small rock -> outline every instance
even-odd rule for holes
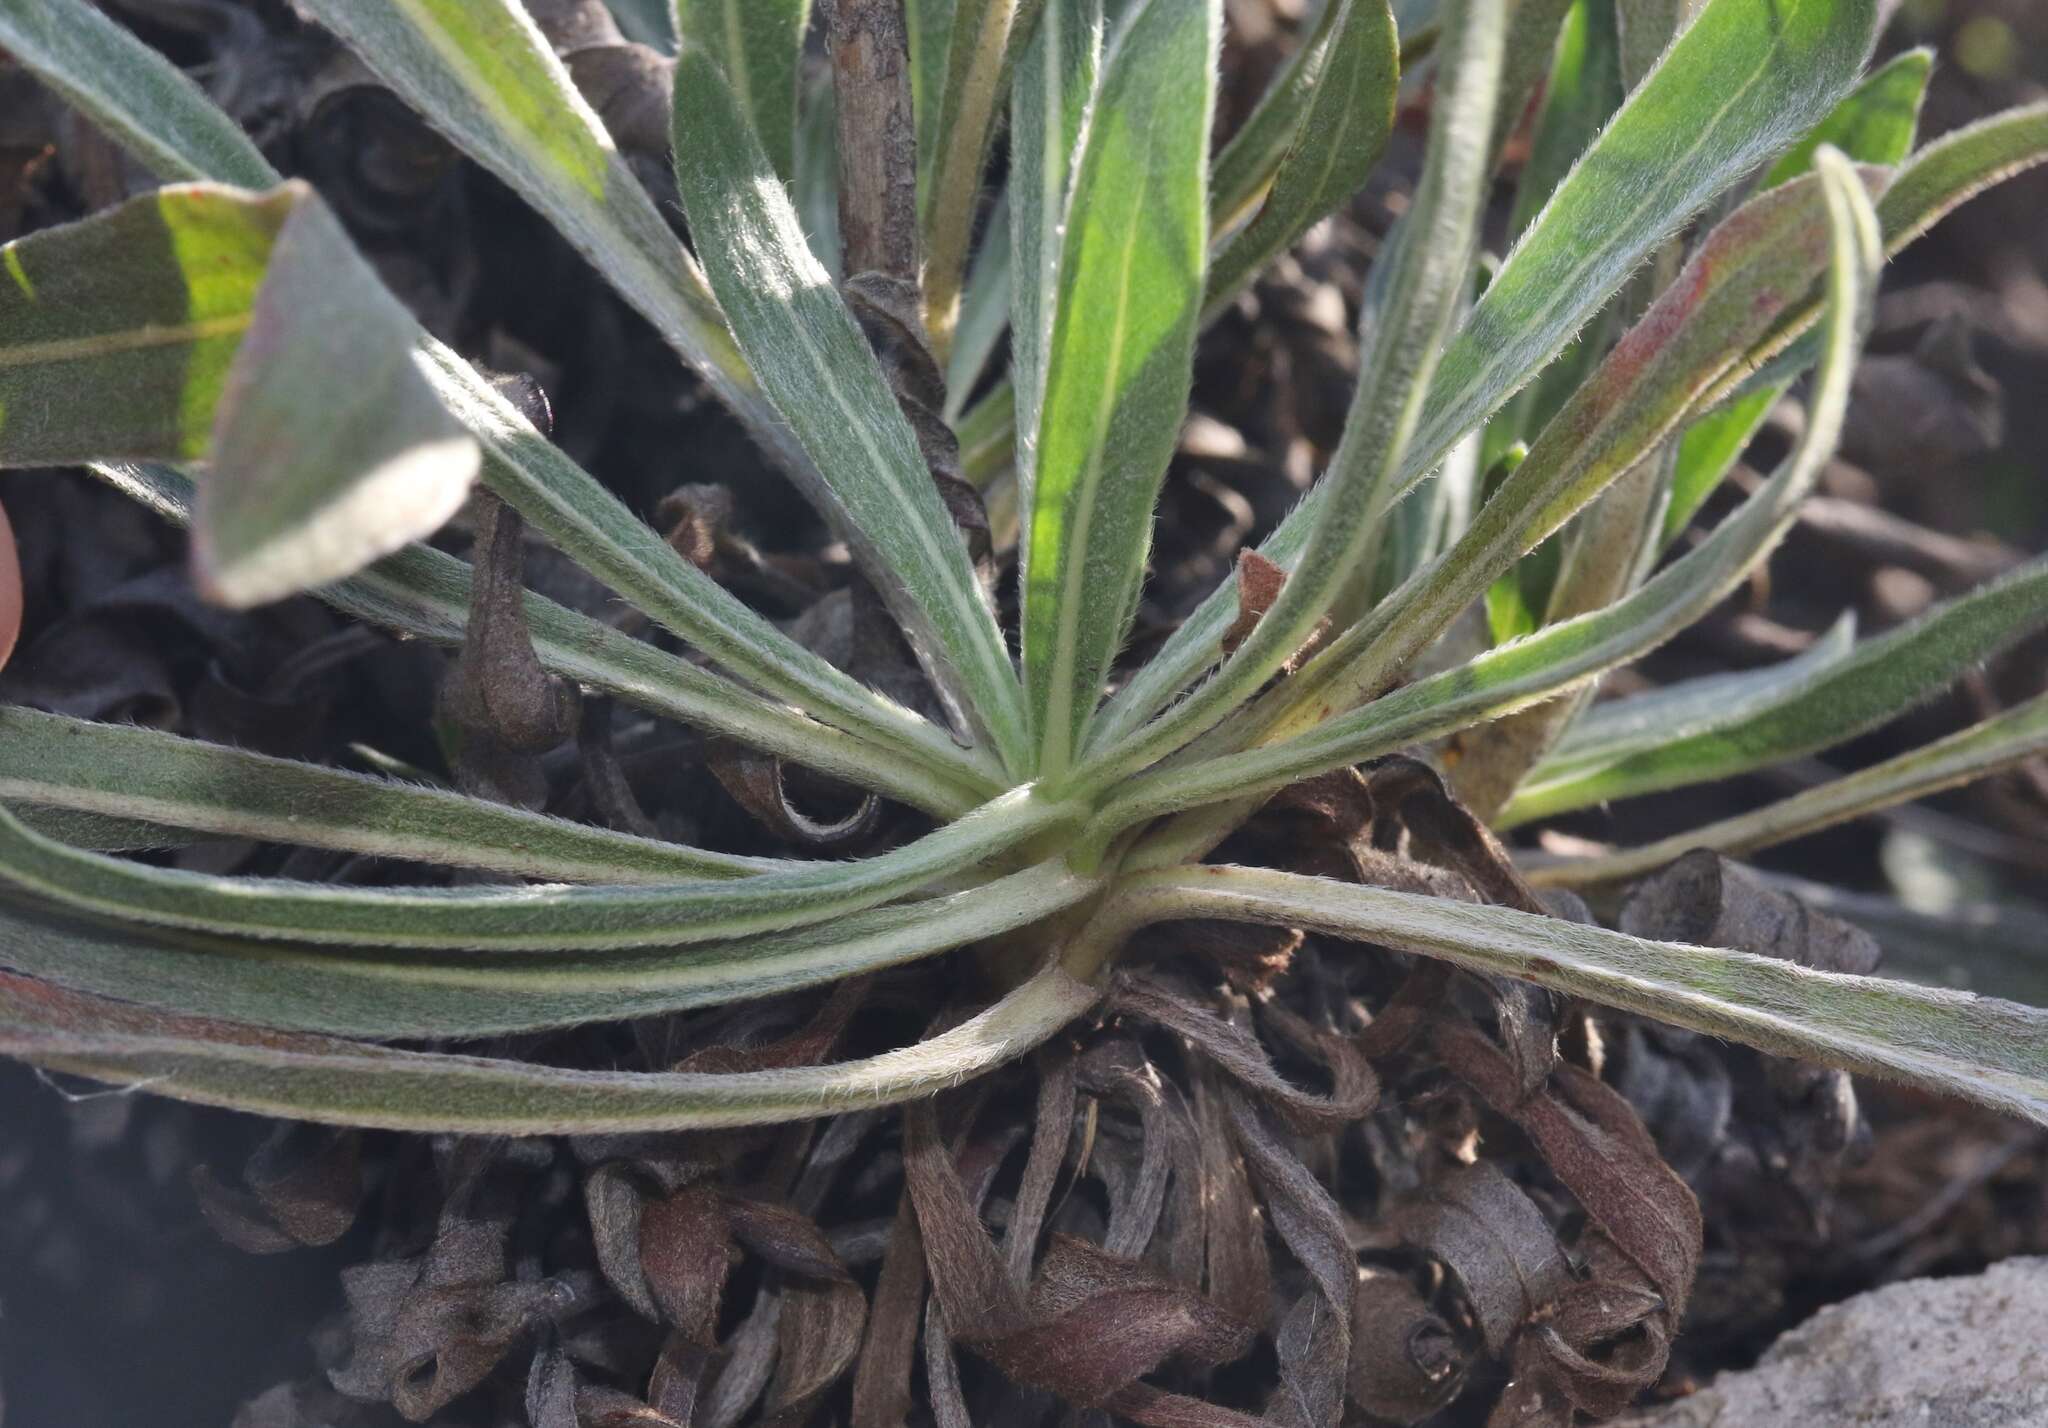
[[[1819,1424],[1881,1428],[2042,1428],[2048,1415],[2048,1257],[2007,1260],[1979,1276],[1903,1281],[1831,1306],[1780,1338],[1752,1370],[1721,1374],[1711,1385],[1687,1399],[1617,1421],[1613,1428],[1819,1428]]]

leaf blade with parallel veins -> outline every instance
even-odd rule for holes
[[[675,167],[680,196],[736,340],[755,367],[763,389],[810,462],[851,540],[868,549],[882,595],[922,642],[1015,773],[1026,767],[1026,741],[1020,692],[1006,646],[959,532],[944,507],[916,440],[870,348],[804,237],[794,210],[715,62],[690,50],[677,61]]]
[[[1185,414],[1207,247],[1206,145],[1213,107],[1220,14],[1215,0],[1190,3],[1150,0],[1127,20],[1108,59],[1071,188],[1037,446],[1036,472],[1022,567],[1024,668],[1042,772],[1062,772],[1078,750],[1115,652],[1135,612],[1155,499]]]
[[[413,321],[359,257],[317,194],[295,181],[261,195],[208,184],[167,187],[71,225],[42,231],[0,250],[9,279],[0,292],[0,465],[44,465],[116,457],[207,459],[213,467],[200,496],[194,548],[200,584],[225,603],[248,606],[341,578],[441,525],[460,506],[481,464],[478,443],[443,406],[415,362]],[[352,386],[338,397],[330,387],[336,363],[351,371]]]

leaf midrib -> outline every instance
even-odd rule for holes
[[[244,333],[253,321],[250,311],[176,324],[146,324],[88,337],[59,339],[0,347],[0,368],[32,366],[80,360],[126,352],[187,345],[212,338]]]
[[[1080,579],[1087,566],[1086,553],[1105,456],[1107,432],[1113,420],[1127,336],[1131,273],[1142,202],[1129,205],[1125,240],[1122,246],[1115,318],[1111,326],[1107,372],[1097,400],[1089,456],[1081,481],[1064,502],[1075,511],[1074,523],[1062,544],[1059,615],[1044,737],[1048,770],[1063,769],[1078,741],[1071,729],[1076,692],[1072,689],[1081,602]],[[1149,127],[1141,149],[1145,160],[1141,171],[1150,174],[1153,143]]]

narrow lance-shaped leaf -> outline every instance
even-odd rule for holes
[[[883,578],[882,593],[988,733],[1014,773],[1024,768],[1026,740],[1017,680],[994,615],[917,445],[871,351],[826,273],[809,251],[793,208],[714,62],[690,50],[677,61],[675,168],[679,192],[715,290],[731,319],[733,332],[769,397],[808,457],[852,541],[867,548]]]
[[[1569,618],[1611,603],[1645,580],[1660,550],[1660,511],[1677,464],[1678,445],[1667,440],[1591,505],[1567,531],[1567,549],[1546,612],[1551,622]],[[1477,816],[1492,822],[1587,702],[1591,687],[1499,723],[1455,770],[1459,792]],[[1873,306],[1877,272],[1882,262],[1878,222],[1852,166],[1838,149],[1822,145],[1815,160],[1826,188],[1837,250],[1831,284],[1867,273],[1870,292],[1857,299],[1842,298],[1831,324],[1837,346],[1861,341],[1853,329],[1842,326],[1851,310],[1867,312]],[[1816,405],[1827,407],[1831,434],[1846,403],[1846,367],[1836,354],[1829,361],[1831,389],[1816,394]],[[1854,258],[1839,251],[1853,233]]]
[[[1277,738],[1318,721],[1324,709],[1345,707],[1373,694],[1512,563],[1653,450],[1705,391],[1781,313],[1800,303],[1827,262],[1828,240],[1821,183],[1813,176],[1753,200],[1714,229],[1678,277],[1539,437],[1529,454],[1482,508],[1470,529],[1452,548],[1327,649],[1250,717],[1250,726]]]
[[[92,812],[221,835],[320,847],[560,881],[656,882],[750,874],[787,866],[782,862],[695,849],[550,817],[442,790],[281,759],[129,725],[98,724],[18,707],[0,707],[0,801]]]
[[[1027,505],[1035,478],[1035,456],[1052,322],[1056,310],[1062,245],[1078,141],[1099,77],[1104,22],[1101,0],[1045,0],[1037,29],[1020,58],[1012,89],[1009,197],[1013,278],[1010,285],[1011,381],[1014,388],[1015,470]]]
[[[155,867],[55,844],[0,810],[0,871],[9,881],[72,906],[167,927],[347,946],[504,951],[595,950],[701,942],[797,927],[883,902],[990,858],[1070,819],[1071,810],[1037,800],[1027,787],[907,845],[856,863],[810,865],[746,879],[652,885],[370,888],[329,886],[263,878],[232,878]]]
[[[2048,746],[2048,695],[2038,697],[1933,743],[1747,813],[1696,828],[1649,845],[1588,859],[1567,861],[1532,870],[1534,881],[1553,886],[1587,886],[1640,877],[1698,847],[1738,855],[1793,840],[1859,817],[1989,776],[2039,756]]]
[[[1273,258],[1293,245],[1312,225],[1357,193],[1382,155],[1392,126],[1399,62],[1394,20],[1385,0],[1331,0],[1333,28],[1308,61],[1307,101],[1285,155],[1278,165],[1263,202],[1247,223],[1226,240],[1212,262],[1204,310],[1216,311]]]
[[[1427,156],[1415,199],[1385,266],[1385,294],[1361,318],[1362,374],[1325,485],[1324,514],[1300,567],[1217,673],[1103,765],[1085,764],[1081,779],[1106,783],[1142,768],[1211,726],[1249,698],[1300,648],[1357,573],[1374,569],[1392,506],[1391,494],[1442,344],[1468,286],[1491,158],[1490,143],[1508,25],[1505,0],[1455,0],[1447,9],[1438,76],[1438,96]]]
[[[692,565],[520,416],[480,375],[422,331],[415,341],[433,360],[429,374],[447,404],[485,446],[484,479],[534,526],[651,617],[762,690],[847,730],[880,757],[878,764],[910,803],[937,808],[951,795],[896,778],[908,756],[976,782],[998,774],[985,751],[960,749],[944,731],[862,685],[803,648]],[[262,162],[259,154],[235,163],[187,137],[229,122],[159,54],[120,32],[107,40],[103,24],[75,0],[57,0],[43,14],[68,43],[39,45],[17,53],[22,62],[65,93],[89,96],[91,112],[112,138],[146,164],[163,164],[166,178],[197,171],[218,180]],[[700,699],[704,686],[670,693],[657,682],[639,682],[634,702],[690,708],[717,723],[736,711],[732,697]],[[788,718],[764,717],[757,699],[749,722],[758,733],[789,732]],[[102,51],[114,54],[119,64],[101,67]],[[581,661],[580,649],[564,648],[567,659]],[[851,772],[853,782],[867,787],[867,775]],[[176,145],[175,165],[165,155],[166,144]],[[617,665],[601,662],[609,679]]]
[[[1778,702],[1789,691],[1803,688],[1854,650],[1857,617],[1849,610],[1805,650],[1788,659],[1756,669],[1706,675],[1593,705],[1577,720],[1531,779],[1532,786],[1550,777],[1606,763],[1656,746],[1665,740],[1740,719]]]
[[[911,73],[913,111],[917,122],[918,187],[921,196],[928,190],[930,168],[938,148],[936,138],[944,96],[951,38],[958,0],[903,0]]]
[[[1922,47],[1898,55],[1874,71],[1800,142],[1773,164],[1762,182],[1763,189],[1777,186],[1810,171],[1819,147],[1829,144],[1860,162],[1893,165],[1904,160],[1913,147],[1921,110],[1933,66],[1933,53]]]
[[[1904,161],[1912,147],[1932,62],[1929,51],[1915,50],[1903,53],[1873,73],[1800,143],[1780,159],[1764,178],[1762,188],[1776,187],[1810,170],[1818,146],[1829,143],[1859,162],[1890,166]],[[1667,544],[1682,532],[1730,470],[1775,403],[1789,388],[1789,379],[1752,391],[1692,424],[1680,442],[1669,501],[1662,520],[1661,543]]]
[[[1087,1010],[1099,992],[1052,966],[1034,975],[996,1003],[952,1030],[909,1047],[854,1061],[754,1073],[647,1073],[572,1070],[488,1058],[399,1051],[332,1038],[276,1033],[213,1020],[177,1017],[67,991],[31,978],[0,975],[0,1051],[54,1069],[147,1088],[155,1094],[301,1120],[432,1132],[526,1135],[694,1129],[803,1119],[927,1096],[1026,1053]]]
[[[139,149],[150,170],[169,182],[215,180],[250,189],[267,189],[281,178],[233,120],[209,102],[194,82],[84,0],[0,0],[0,47],[55,88],[87,118]],[[143,115],[144,124],[129,125],[127,115]],[[83,82],[87,75],[99,77],[100,83]]]
[[[2048,558],[2043,558],[1886,634],[1871,639],[1806,682],[1781,690],[1779,698],[1741,718],[1672,737],[1613,761],[1533,783],[1521,790],[1502,818],[1504,827],[1613,799],[1716,780],[1813,753],[1848,740],[1895,717],[1938,693],[1969,669],[2048,622]]]
[[[1837,154],[1816,181],[1824,186],[1831,242],[1829,344],[1802,438],[1776,472],[1705,541],[1629,596],[1603,609],[1557,624],[1317,725],[1295,738],[1135,779],[1098,817],[1091,845],[1134,821],[1213,800],[1220,805],[1168,826],[1133,855],[1151,867],[1174,855],[1198,856],[1267,794],[1292,782],[1514,712],[1573,689],[1607,669],[1641,656],[1695,621],[1745,577],[1782,537],[1835,446],[1847,408],[1851,380],[1874,295],[1879,258],[1876,220],[1853,171]]]
[[[2048,1123],[2048,1013],[2017,1004],[1876,978],[1815,971],[1776,959],[1634,938],[1602,928],[1516,911],[1260,869],[1207,868],[1149,878],[1130,893],[1158,917],[1212,917],[1302,927],[1446,960],[1470,970],[1518,978],[1565,994],[1715,1036],[1743,1042],[1775,1055],[1795,1056],[1914,1084]]]
[[[967,401],[987,369],[1009,327],[1012,279],[1011,225],[1006,194],[997,198],[981,248],[977,251],[962,302],[961,312],[945,373],[946,398],[940,415],[949,422],[957,421]]]
[[[1311,23],[1306,24],[1296,45],[1264,93],[1215,158],[1210,177],[1212,231],[1222,236],[1248,221],[1262,201],[1282,160],[1292,147],[1303,115],[1310,103],[1323,61],[1323,48],[1345,8],[1339,0],[1319,0]]]
[[[923,283],[934,347],[943,358],[950,350],[984,170],[1014,58],[1031,31],[1044,0],[953,0],[943,83],[931,129],[920,128],[920,138],[931,145],[929,165],[921,164],[919,200],[921,227],[925,242]]]
[[[1853,86],[1875,36],[1875,0],[1712,0],[1580,161],[1518,243],[1445,355],[1402,477],[1404,487],[1429,474],[1454,444],[1550,360],[1645,259],[1718,193],[1807,133]],[[1208,598],[1117,697],[1105,717],[1104,738],[1120,738],[1171,700],[1214,656],[1238,609],[1234,577]],[[1260,549],[1283,569],[1294,567],[1319,516],[1320,497],[1313,491]]]
[[[2048,161],[2048,100],[2007,110],[1948,133],[1926,145],[1899,168],[1894,182],[1878,205],[1888,255],[1895,255],[1963,203],[2005,180]],[[1788,380],[1812,364],[1819,345],[1811,330],[1818,303],[1786,316],[1753,350],[1745,363],[1730,372],[1701,405],[1705,410],[1733,395],[1743,396]]]
[[[171,1013],[225,1017],[267,1027],[375,1038],[464,1038],[648,1016],[781,994],[879,970],[1029,924],[1096,891],[1096,885],[1050,864],[952,894],[838,917],[825,926],[722,942],[599,956],[578,952],[434,955],[327,948],[126,927],[113,928],[54,909],[0,899],[0,965],[82,992],[114,996]]]
[[[1520,169],[1509,224],[1510,237],[1518,237],[1534,220],[1570,170],[1622,104],[1625,94],[1620,74],[1615,0],[1579,0],[1566,17],[1532,136],[1529,156]],[[1618,327],[1612,309],[1586,326],[1535,379],[1506,403],[1487,424],[1483,460],[1488,472],[1499,468],[1515,445],[1538,432],[1598,362]],[[1517,569],[1496,586],[1496,640],[1533,629],[1539,622],[1550,573]],[[1554,568],[1554,553],[1542,562]]]
[[[863,741],[652,644],[529,592],[525,612],[536,653],[548,672],[617,697],[629,705],[728,737],[891,797],[942,818],[957,816],[986,800],[1003,786],[992,770],[981,770],[939,730],[923,725],[936,740],[909,753]],[[367,623],[446,645],[461,644],[468,617],[472,571],[465,562],[417,543],[313,594],[335,608]],[[189,525],[195,501],[191,482],[168,467],[94,465],[93,473],[174,524]],[[534,449],[565,456],[533,434]]]
[[[702,276],[518,0],[304,0],[302,10],[338,35],[372,70],[462,150],[480,162],[550,220],[735,410],[770,450],[786,451],[781,432],[757,394],[744,362],[733,348]]]
[[[795,132],[800,59],[812,0],[676,0],[676,22],[684,44],[700,47],[723,68],[777,173],[787,179],[795,173]]]
[[[1063,772],[1079,747],[1115,653],[1133,617],[1148,548],[1153,505],[1185,413],[1208,246],[1206,168],[1221,21],[1217,0],[1148,0],[1126,22],[1108,58],[1070,192],[1022,569],[1024,668],[1044,773]]]
[[[108,457],[209,459],[212,469],[200,495],[194,550],[201,581],[216,597],[238,606],[259,603],[340,577],[441,525],[460,505],[481,462],[477,443],[442,405],[416,364],[412,321],[357,255],[324,203],[304,184],[291,183],[261,196],[202,184],[159,190],[74,224],[33,234],[0,250],[7,277],[0,296],[0,465],[52,465]],[[342,388],[331,381],[337,363],[351,374]]]

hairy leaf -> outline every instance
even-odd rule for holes
[[[1264,794],[1293,781],[1505,714],[1569,690],[1611,666],[1639,656],[1706,613],[1781,538],[1833,448],[1841,428],[1863,327],[1873,299],[1879,258],[1877,221],[1856,173],[1830,150],[1818,182],[1829,214],[1831,299],[1827,355],[1803,438],[1776,473],[1704,543],[1627,597],[1606,608],[1554,625],[1274,744],[1133,780],[1098,816],[1096,836],[1160,812],[1218,799],[1232,802],[1198,820],[1199,826],[1165,834],[1158,856],[1209,845]]]
[[[88,812],[231,837],[250,838],[565,881],[650,883],[702,877],[741,876],[785,866],[778,862],[674,845],[545,816],[451,792],[271,757],[129,725],[99,724],[19,707],[0,708],[0,801]]]
[[[936,98],[930,130],[920,121],[919,139],[932,150],[929,159],[920,163],[920,219],[925,241],[924,287],[935,344],[944,355],[950,348],[984,169],[1017,50],[1027,38],[1044,0],[952,0],[941,92],[918,96],[920,104]],[[929,62],[922,56],[915,56],[919,69]]]
[[[1824,189],[1815,176],[1756,198],[1718,225],[1663,294],[1538,437],[1527,457],[1500,485],[1459,542],[1321,654],[1271,700],[1273,728],[1296,731],[1378,689],[1515,560],[1551,534],[1609,485],[1651,453],[1705,391],[1781,313],[1803,300],[1831,252]]]
[[[281,178],[232,119],[211,104],[191,79],[83,0],[0,0],[0,44],[17,63],[29,68],[96,124],[135,149],[150,169],[171,183],[213,179],[248,189],[268,189]]]
[[[163,189],[77,223],[40,232],[0,249],[8,279],[0,297],[0,465],[49,465],[109,457],[209,459],[196,522],[195,555],[201,582],[227,604],[252,605],[335,579],[437,527],[459,507],[480,464],[478,444],[443,407],[415,362],[412,320],[360,259],[324,203],[305,185],[293,182],[260,195],[200,184]],[[339,362],[352,378],[338,391],[329,376]]]
[[[1523,788],[1501,820],[1502,828],[1609,800],[1716,780],[1806,755],[1848,740],[1895,717],[1939,692],[1968,670],[2048,622],[2048,558],[2042,558],[1981,589],[1932,610],[1910,624],[1874,638],[1804,680],[1779,686],[1766,701],[1731,710],[1694,729],[1673,728],[1653,744]]]
[[[1209,727],[1245,701],[1300,649],[1358,573],[1375,569],[1394,501],[1395,484],[1444,340],[1468,287],[1491,156],[1489,147],[1508,25],[1507,7],[1489,0],[1469,0],[1451,10],[1439,63],[1439,96],[1423,173],[1400,237],[1385,265],[1384,292],[1361,323],[1362,373],[1347,414],[1343,436],[1325,479],[1322,515],[1297,571],[1239,639],[1219,672],[1119,752],[1104,778],[1140,769]],[[1391,20],[1385,39],[1391,56]]]
[[[1848,611],[1807,649],[1787,660],[1757,669],[1702,676],[1592,706],[1580,717],[1531,779],[1531,786],[1550,776],[1607,762],[1657,746],[1666,740],[1739,719],[1779,701],[1783,692],[1803,688],[1855,648],[1856,617]]]
[[[543,669],[651,712],[714,732],[883,793],[941,817],[958,816],[1000,790],[1000,783],[987,773],[972,774],[956,746],[935,729],[936,744],[913,757],[866,743],[600,621],[529,592],[524,603],[528,628]],[[423,545],[414,545],[313,593],[340,611],[369,623],[445,645],[461,644],[469,614],[471,570],[466,563]],[[191,483],[168,467],[95,465],[95,474],[173,523],[189,524],[194,500]],[[557,450],[536,440],[535,451]]]
[[[1574,996],[1757,1047],[1771,1054],[1795,1056],[1935,1089],[2048,1123],[2048,1012],[2011,1003],[1861,976],[1811,971],[1776,959],[1637,939],[1604,929],[1511,910],[1252,868],[1206,867],[1144,876],[1125,893],[1153,917],[1212,917],[1299,926],[1447,960],[1467,969],[1516,977]]]
[[[1912,148],[1932,60],[1928,51],[1915,49],[1899,56],[1873,73],[1799,144],[1772,166],[1761,187],[1774,188],[1809,171],[1820,144],[1831,144],[1858,162],[1887,166],[1901,164]],[[1730,470],[1771,409],[1789,388],[1789,382],[1777,382],[1746,394],[1689,426],[1680,443],[1660,540],[1666,544],[1677,538]]]
[[[1393,17],[1384,0],[1331,0],[1321,27],[1329,30],[1304,42],[1302,62],[1278,84],[1277,95],[1306,94],[1286,150],[1273,173],[1262,203],[1240,229],[1230,235],[1212,261],[1204,304],[1205,312],[1220,308],[1270,260],[1293,245],[1309,227],[1357,193],[1380,158],[1391,130],[1398,75],[1398,47]],[[1234,165],[1228,149],[1216,164],[1220,178]]]
[[[1986,777],[2040,755],[2048,746],[2048,696],[2041,696],[1925,746],[1755,810],[1634,849],[1534,870],[1531,880],[1553,886],[1587,886],[1640,876],[1699,847],[1737,855],[1798,838],[1852,819]]]
[[[1401,481],[1404,487],[1432,472],[1458,440],[1547,364],[1645,258],[1721,191],[1805,134],[1852,88],[1874,38],[1874,0],[1713,0],[1578,163],[1519,241],[1443,358]],[[1234,582],[1227,582],[1190,616],[1149,665],[1129,682],[1105,714],[1103,738],[1120,738],[1171,700],[1214,656],[1236,610]],[[1319,517],[1321,497],[1312,491],[1261,549],[1286,569],[1295,566]]]
[[[679,58],[676,91],[676,174],[680,194],[714,286],[763,388],[808,456],[853,542],[867,547],[884,576],[880,589],[916,637],[925,640],[1014,772],[1024,766],[1024,730],[1017,682],[995,618],[909,427],[865,339],[802,235],[795,212],[716,65],[702,53],[686,52]]]
[[[675,11],[682,42],[701,48],[722,67],[776,172],[787,180],[795,173],[795,133],[799,69],[811,0],[677,0]]]
[[[1057,308],[1061,258],[1077,145],[1098,82],[1104,26],[1101,0],[1045,0],[1036,32],[1019,60],[1012,91],[1009,198],[1013,274],[1010,287],[1011,355],[1009,377],[1014,388],[1015,466],[1027,506],[1034,486],[1037,441],[1052,324]]]
[[[1026,1053],[1090,1007],[1098,992],[1053,966],[956,1028],[909,1047],[849,1062],[748,1073],[643,1073],[569,1070],[490,1058],[391,1050],[332,1038],[261,1031],[227,1022],[171,1016],[68,991],[30,978],[0,974],[0,1051],[54,1069],[118,1083],[145,1084],[158,1095],[297,1119],[417,1131],[517,1135],[676,1130],[806,1119],[926,1096]]]
[[[767,692],[862,731],[861,740],[894,757],[921,745],[920,759],[939,767],[986,766],[921,717],[872,692],[803,648],[687,562],[556,447],[545,439],[480,375],[422,332],[420,338],[445,401],[486,446],[486,480],[531,523],[643,610]],[[41,77],[66,91],[90,95],[94,115],[116,141],[146,162],[162,161],[164,143],[219,121],[196,88],[181,82],[167,60],[140,44],[119,48],[123,67],[109,72],[97,67],[98,50],[83,42],[29,49],[20,56]],[[221,179],[209,166],[217,156],[204,147],[180,148],[177,173],[196,170]],[[67,34],[82,24],[78,8],[67,4],[49,13]],[[139,70],[151,70],[147,84],[135,77]]]
[[[1217,1],[1146,0],[1118,34],[1082,144],[1067,210],[1070,218],[1062,254],[1022,571],[1024,668],[1043,772],[1062,772],[1078,749],[1112,659],[1135,611],[1156,496],[1185,414],[1207,245],[1206,166],[1221,18]]]
[[[772,451],[786,449],[722,323],[701,275],[518,0],[305,0],[304,11],[334,32],[394,89],[455,143],[546,216],[739,414]]]
[[[549,951],[676,945],[800,926],[881,903],[942,876],[964,870],[1066,820],[1072,811],[1041,803],[1026,788],[904,847],[854,864],[809,864],[748,879],[652,885],[362,888],[214,875],[153,867],[58,844],[0,811],[0,872],[17,884],[74,906],[164,926],[349,946]]]
[[[376,1038],[471,1037],[675,1012],[825,985],[1014,930],[1088,895],[1096,886],[1051,865],[941,897],[841,916],[820,927],[634,953],[519,952],[510,954],[402,955],[126,927],[115,929],[12,896],[0,906],[0,965],[79,990],[139,1002],[170,1012],[224,1017],[270,1027]]]

